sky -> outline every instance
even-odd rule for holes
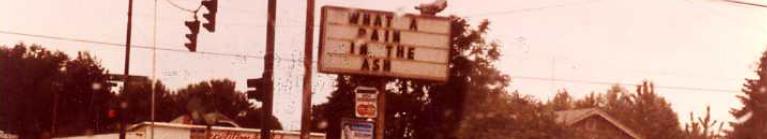
[[[604,92],[613,84],[621,84],[629,90],[634,90],[634,85],[646,80],[653,81],[657,87],[656,92],[671,103],[681,122],[688,122],[690,111],[699,115],[711,104],[713,119],[721,121],[734,121],[728,110],[742,106],[736,98],[745,78],[755,78],[754,70],[758,59],[767,46],[767,8],[729,3],[718,0],[459,0],[449,0],[447,9],[438,15],[442,16],[453,15],[466,18],[475,24],[486,19],[491,22],[488,39],[502,45],[502,57],[495,65],[512,79],[508,90],[530,95],[543,101],[550,99],[556,91],[565,89],[578,99],[592,92]],[[216,33],[210,33],[201,28],[196,53],[187,52],[183,45],[187,41],[184,35],[189,32],[182,22],[194,20],[194,14],[188,11],[199,7],[199,0],[134,0],[132,45],[142,46],[131,50],[131,74],[155,77],[172,89],[182,88],[189,84],[211,79],[231,79],[237,82],[237,90],[245,91],[245,79],[260,77],[263,65],[267,1],[237,0],[219,0]],[[24,0],[20,1],[0,1],[0,44],[8,47],[18,43],[35,44],[74,55],[79,51],[91,52],[112,73],[123,73],[124,47],[127,17],[128,1],[78,0]],[[300,129],[300,105],[305,16],[305,0],[279,0],[277,6],[275,96],[275,114],[288,130]],[[403,13],[418,13],[412,7],[430,0],[317,0],[315,25],[319,24],[320,7],[326,5],[393,11]],[[323,103],[333,88],[333,75],[316,73],[315,66],[313,104]],[[767,4],[765,0],[743,0],[747,2]],[[154,65],[152,46],[157,47]],[[315,48],[317,40],[319,30],[315,30]],[[203,8],[197,15],[208,12]],[[202,23],[208,22],[199,16]]]

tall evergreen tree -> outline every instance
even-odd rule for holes
[[[743,105],[741,108],[734,108],[729,112],[740,122],[731,122],[732,130],[727,132],[729,138],[746,139],[754,139],[767,137],[767,51],[765,51],[760,59],[756,72],[757,78],[755,79],[746,79],[742,92],[745,94],[737,96]]]

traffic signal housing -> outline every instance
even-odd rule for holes
[[[210,32],[215,32],[215,26],[217,10],[217,6],[218,0],[205,0],[207,1],[202,1],[201,4],[204,8],[205,7],[208,11],[209,12],[202,15],[208,22],[203,24],[202,26],[207,30]]]
[[[263,102],[264,98],[265,98],[266,84],[265,80],[262,78],[258,78],[254,79],[248,79],[247,82],[247,86],[249,89],[247,92],[247,97],[250,98],[255,99],[259,101]]]
[[[186,38],[189,39],[190,42],[189,43],[185,43],[185,47],[189,49],[188,50],[192,52],[196,52],[197,42],[197,37],[199,33],[200,24],[200,20],[199,22],[195,17],[195,20],[193,21],[185,21],[185,25],[190,29],[190,34],[186,34]]]

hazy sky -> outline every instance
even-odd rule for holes
[[[735,96],[739,94],[744,78],[754,78],[753,72],[760,54],[767,48],[767,8],[734,4],[715,0],[496,0],[448,0],[448,9],[439,15],[455,15],[469,19],[474,23],[487,18],[491,22],[489,38],[503,45],[503,58],[496,64],[503,72],[512,76],[511,89],[547,101],[558,89],[566,89],[579,99],[591,91],[604,92],[613,83],[628,85],[650,80],[655,82],[657,92],[668,100],[683,122],[687,122],[689,112],[701,113],[707,105],[712,105],[713,117],[717,120],[734,120],[727,112],[730,108],[741,107]],[[156,76],[172,89],[181,88],[188,84],[215,78],[227,78],[237,81],[237,90],[245,90],[245,79],[261,76],[265,38],[266,0],[220,0],[216,33],[209,33],[202,29],[199,38],[198,53],[187,53],[183,45],[186,41],[184,35],[189,31],[182,23],[193,19],[192,14],[178,8],[195,9],[200,0],[157,0],[157,22],[156,34],[157,53]],[[0,1],[0,45],[10,46],[20,42],[40,44],[50,49],[60,50],[72,55],[79,51],[88,51],[100,59],[102,64],[113,73],[123,73],[124,47],[19,35],[14,33],[28,34],[121,44],[125,43],[127,0],[21,0],[11,1]],[[305,0],[278,0],[276,43],[277,55],[276,72],[275,113],[286,129],[299,129],[302,64],[303,48]],[[153,43],[154,0],[134,0],[133,44],[151,47]],[[412,7],[427,0],[317,0],[317,25],[320,6],[331,5],[416,13]],[[131,56],[131,74],[152,76],[152,54],[150,49],[135,48]],[[313,98],[315,104],[324,102],[333,84],[333,75],[315,74],[315,94]],[[752,0],[748,2],[767,4],[765,0]],[[624,86],[633,91],[634,86]],[[207,12],[203,9],[199,14]]]

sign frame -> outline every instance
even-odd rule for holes
[[[381,92],[377,88],[371,87],[360,86],[355,89],[354,94],[355,92],[355,103],[354,108],[355,112],[355,116],[359,118],[375,118],[379,115],[378,108],[378,99],[379,95]],[[372,105],[372,114],[367,114],[361,113],[360,108],[358,108],[362,105]],[[370,92],[362,92],[364,91],[372,91]]]
[[[372,139],[376,136],[375,133],[376,127],[374,122],[370,121],[361,120],[349,118],[342,118],[342,120],[340,124],[340,135],[341,139]],[[362,134],[368,134],[370,138],[358,138],[353,136],[361,135],[354,132],[350,133],[346,133],[347,129],[346,128],[348,124],[349,126],[348,130],[354,131],[355,130],[351,128],[359,128],[362,126],[366,126],[361,128],[369,128],[369,132],[361,133]],[[349,124],[357,124],[357,126],[356,127]],[[346,137],[348,136],[347,134],[351,135],[351,137]]]
[[[322,73],[337,74],[347,74],[360,75],[373,76],[408,79],[423,80],[442,82],[447,82],[449,79],[451,70],[450,68],[452,63],[450,61],[454,54],[452,51],[452,47],[453,43],[452,38],[455,34],[452,30],[452,23],[451,18],[447,17],[425,15],[407,14],[401,15],[405,17],[423,19],[429,19],[444,20],[448,21],[447,43],[447,47],[445,63],[437,63],[439,64],[443,64],[445,70],[444,77],[437,77],[414,74],[404,74],[389,72],[364,71],[358,70],[334,69],[327,68],[323,63],[325,52],[326,52],[325,47],[327,32],[326,27],[328,14],[327,10],[349,10],[353,11],[358,10],[368,13],[388,14],[397,15],[393,12],[369,9],[351,8],[327,5],[321,7],[321,14],[320,25],[318,59],[317,66],[318,64],[318,72]],[[406,61],[408,60],[396,59],[387,59],[394,61]],[[379,58],[383,60],[388,58]],[[362,57],[370,57],[368,56],[359,56]]]

